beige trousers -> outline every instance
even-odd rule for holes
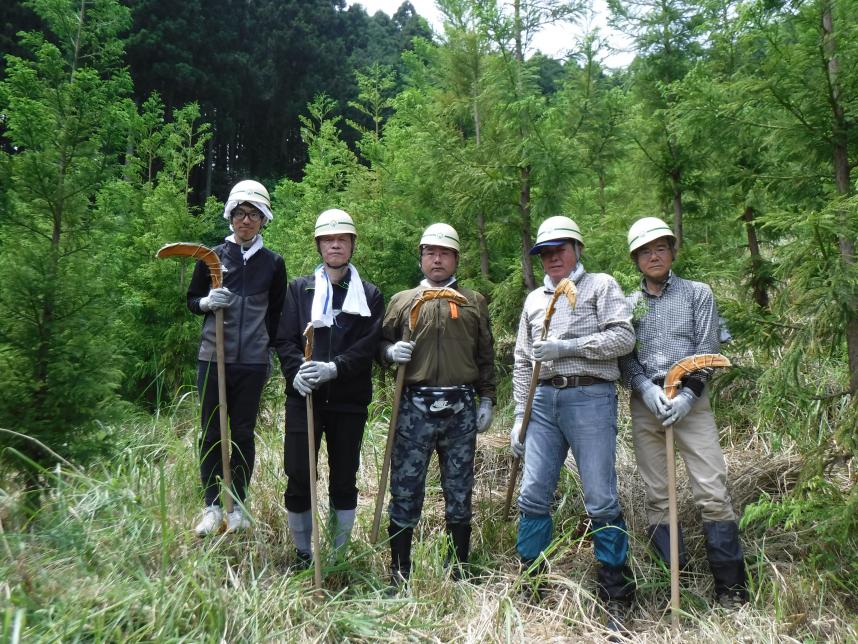
[[[674,424],[674,442],[685,463],[694,500],[701,512],[703,521],[735,521],[736,517],[726,485],[726,466],[706,388],[686,417]],[[637,393],[631,396],[631,410],[634,447],[638,468],[646,487],[646,510],[649,525],[655,525],[668,522],[668,492],[665,445],[665,429],[659,420],[649,412]]]

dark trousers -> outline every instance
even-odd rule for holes
[[[227,407],[231,446],[230,466],[235,497],[242,502],[246,499],[246,490],[252,474],[255,460],[254,430],[262,392],[268,376],[268,365],[225,364]],[[217,370],[216,362],[198,362],[197,384],[201,402],[200,473],[206,505],[219,504],[218,479],[223,477],[220,441],[220,421]]]
[[[425,412],[427,406],[406,391],[401,398],[400,409],[392,452],[389,514],[391,521],[402,527],[414,528],[421,516],[425,495],[425,482],[432,454],[437,451],[441,477],[441,486],[445,501],[445,519],[447,524],[470,524],[472,516],[472,501],[476,436],[476,413],[473,392],[466,392],[462,398],[463,408],[449,417],[434,417]]]
[[[331,506],[337,510],[351,510],[356,508],[358,492],[356,484],[356,477],[359,466],[361,445],[367,416],[366,412],[347,412],[328,409],[317,403],[314,407],[314,423],[316,464],[323,434],[326,440],[329,466],[329,498]],[[309,466],[306,403],[303,398],[297,400],[289,397],[286,406],[286,429],[284,441],[284,467],[288,480],[284,497],[286,509],[292,512],[301,513],[310,510]]]

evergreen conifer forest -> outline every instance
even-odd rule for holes
[[[570,456],[558,487],[545,595],[537,602],[516,556],[516,520],[501,516],[510,468],[513,349],[525,295],[542,282],[542,265],[527,254],[542,220],[561,213],[575,219],[583,234],[586,271],[611,274],[628,294],[641,284],[625,235],[639,217],[659,216],[674,229],[679,248],[674,271],[710,285],[733,340],[720,349],[733,366],[714,375],[711,396],[745,551],[750,603],[732,614],[714,608],[700,522],[682,463],[677,467],[679,508],[691,562],[681,576],[683,615],[675,628],[669,613],[670,573],[647,550],[643,484],[635,465],[627,389],[620,388],[617,472],[638,590],[624,641],[858,642],[858,191],[858,3],[845,0],[608,0],[609,22],[633,40],[635,59],[624,69],[607,68],[607,45],[597,30],[568,43],[569,57],[557,61],[527,47],[536,30],[549,23],[583,24],[589,6],[582,0],[437,0],[445,25],[436,33],[406,0],[392,18],[340,0],[188,0],[30,0],[0,5],[0,508],[0,640],[12,642],[59,641],[607,641],[606,615],[596,596],[591,538],[578,473]],[[489,301],[499,394],[493,424],[477,441],[471,579],[455,582],[444,563],[449,551],[438,463],[430,466],[423,516],[415,532],[414,570],[408,592],[389,596],[389,546],[369,540],[396,376],[377,365],[360,465],[357,522],[347,555],[336,559],[323,538],[324,594],[314,595],[312,571],[295,572],[283,498],[284,380],[274,357],[256,429],[257,461],[249,497],[250,532],[199,539],[190,531],[201,510],[197,444],[200,432],[195,370],[201,320],[185,306],[192,263],[154,259],[163,244],[181,241],[216,246],[229,232],[222,210],[231,186],[243,178],[261,181],[271,193],[274,219],[263,231],[265,246],[283,256],[290,280],[313,272],[319,261],[312,231],[319,212],[332,207],[349,211],[359,232],[353,262],[386,298],[419,283],[419,235],[430,223],[451,223],[462,238],[457,278]],[[319,469],[320,513],[327,515],[327,457],[323,448]]]

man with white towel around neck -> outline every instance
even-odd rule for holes
[[[279,329],[277,349],[286,383],[286,427],[284,443],[284,465],[288,481],[285,497],[289,528],[295,544],[297,568],[308,567],[312,559],[307,417],[305,395],[313,393],[316,448],[317,458],[322,436],[326,438],[329,464],[330,531],[335,549],[341,552],[349,539],[354,522],[357,503],[356,477],[368,405],[372,398],[372,364],[379,344],[384,306],[382,295],[374,285],[361,279],[356,268],[350,263],[355,247],[357,232],[351,216],[341,209],[328,209],[317,217],[314,237],[322,261],[313,274],[297,278],[289,284]],[[304,330],[310,321],[315,326],[312,359],[304,362]]]

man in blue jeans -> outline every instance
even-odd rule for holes
[[[513,390],[517,414],[511,435],[512,452],[525,458],[518,505],[521,513],[516,547],[523,564],[529,567],[541,557],[552,540],[551,504],[566,455],[570,447],[580,473],[586,510],[592,522],[594,551],[600,566],[598,573],[598,593],[609,609],[609,627],[619,631],[634,590],[627,565],[628,539],[617,494],[615,464],[617,398],[615,382],[619,377],[618,358],[633,350],[635,339],[629,310],[619,285],[609,274],[587,273],[580,259],[584,241],[576,223],[566,216],[549,217],[538,229],[537,241],[530,253],[540,255],[545,274],[543,286],[529,293],[522,312],[514,354]],[[566,277],[574,281],[577,291],[577,305],[573,310],[566,299],[559,297],[546,340],[540,340],[546,308],[557,284]],[[534,361],[542,363],[524,446],[518,442]]]

